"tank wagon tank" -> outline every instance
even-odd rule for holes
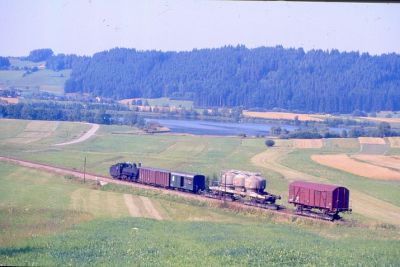
[[[351,212],[349,205],[349,191],[347,188],[340,186],[299,181],[294,181],[289,186],[289,195],[288,202],[292,204],[296,207],[296,214],[305,216],[318,218],[332,221],[340,218],[339,212]]]
[[[227,170],[221,172],[220,178],[217,184],[209,187],[209,192],[206,193],[206,196],[212,198],[223,199],[231,201],[237,201],[247,205],[276,210],[282,208],[282,207],[276,204],[276,200],[281,198],[280,196],[271,194],[265,191],[266,185],[266,179],[262,177],[260,173],[242,171],[238,170]]]

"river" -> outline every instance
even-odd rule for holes
[[[266,135],[269,130],[273,127],[279,127],[284,128],[290,131],[296,129],[297,127],[291,125],[279,123],[274,124],[272,123],[265,124],[251,123],[239,123],[217,122],[212,121],[192,120],[184,120],[162,119],[145,119],[146,122],[157,122],[164,126],[169,128],[173,133],[185,133],[199,135],[218,135],[222,136],[235,135],[245,134],[251,136],[262,135]],[[337,130],[341,130],[332,128],[333,131]]]

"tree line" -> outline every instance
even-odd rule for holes
[[[132,111],[121,105],[97,103],[87,103],[52,101],[34,101],[30,102],[23,102],[13,105],[6,105],[0,104],[0,118],[24,119],[31,120],[43,120],[66,121],[81,121],[108,125],[113,124],[136,126],[140,127],[144,126],[144,119]]]
[[[65,92],[80,92],[117,99],[130,98],[145,98],[166,97],[193,100],[196,106],[207,107],[237,107],[267,109],[277,108],[307,112],[350,113],[356,110],[367,111],[400,110],[400,56],[396,54],[386,54],[378,56],[372,56],[366,53],[313,50],[306,52],[302,49],[286,49],[280,46],[249,49],[243,46],[227,46],[216,49],[204,49],[182,52],[138,51],[134,49],[117,48],[95,54],[91,57],[78,57],[70,60],[72,69],[71,78],[65,83]],[[61,61],[66,59],[61,56],[57,60]],[[56,59],[53,55],[50,59]]]

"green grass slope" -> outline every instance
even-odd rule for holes
[[[69,78],[71,70],[64,70],[56,72],[51,70],[44,69],[24,76],[25,71],[21,70],[4,70],[0,71],[0,84],[3,87],[7,86],[10,87],[14,87],[22,90],[39,88],[40,90],[58,94],[62,94],[64,91],[64,85],[65,81]]]
[[[92,184],[87,184],[60,176],[2,163],[0,163],[0,241],[0,263],[6,265],[95,265],[126,266],[130,265],[161,266],[219,266],[223,265],[242,266],[296,266],[300,265],[323,266],[335,265],[340,266],[357,265],[366,266],[396,266],[400,253],[399,233],[397,228],[364,228],[325,223],[298,221],[292,224],[280,223],[260,214],[247,214],[197,205],[178,198],[168,200],[163,197],[147,195],[165,217],[160,221],[150,219],[130,217],[125,208],[121,204],[118,209],[107,203],[117,203],[130,190],[121,193],[112,188],[101,190]],[[103,194],[100,198],[88,203],[91,194]],[[82,207],[90,204],[91,208],[83,212]],[[78,190],[84,190],[83,194],[74,194]],[[80,205],[72,205],[78,198]],[[144,196],[147,191],[140,191]]]

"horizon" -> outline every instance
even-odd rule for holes
[[[243,47],[246,49],[250,50],[264,48],[277,48],[282,47],[282,49],[289,50],[293,49],[298,50],[302,49],[306,53],[313,51],[321,51],[325,53],[330,53],[336,49],[339,53],[358,53],[361,57],[361,55],[366,54],[369,56],[380,56],[393,54],[400,55],[400,52],[389,52],[376,55],[368,52],[356,51],[341,51],[335,48],[327,49],[314,48],[307,50],[302,47],[286,47],[282,45],[278,44],[274,46],[262,46],[249,48],[242,44],[237,45],[225,45],[218,47],[212,47],[194,48],[190,50],[179,50],[181,51],[173,50],[166,50],[166,51],[154,49],[138,49],[134,47],[114,47],[107,49],[95,52],[90,55],[82,55],[75,53],[69,53],[67,54],[63,53],[59,53],[50,47],[36,48],[30,51],[25,55],[16,56],[0,55],[5,57],[12,58],[23,58],[29,55],[29,52],[36,50],[45,49],[50,49],[53,51],[53,55],[63,54],[68,55],[75,55],[85,57],[92,57],[96,54],[110,51],[114,49],[123,49],[134,50],[137,52],[150,52],[173,53],[189,53],[195,51],[207,50],[211,50],[215,49],[216,50],[231,47],[235,48],[239,47]]]
[[[223,2],[199,1],[156,1],[138,2],[120,1],[111,5],[106,1],[101,0],[81,1],[0,1],[0,32],[7,37],[7,42],[0,43],[0,55],[14,57],[27,56],[33,49],[50,48],[56,53],[71,54],[91,56],[96,53],[109,50],[117,47],[147,51],[175,52],[217,48],[242,45],[249,49],[264,47],[302,48],[306,52],[313,50],[367,53],[373,55],[400,53],[400,47],[396,44],[400,43],[400,4],[378,3],[369,4],[365,3],[265,2],[229,1]]]

